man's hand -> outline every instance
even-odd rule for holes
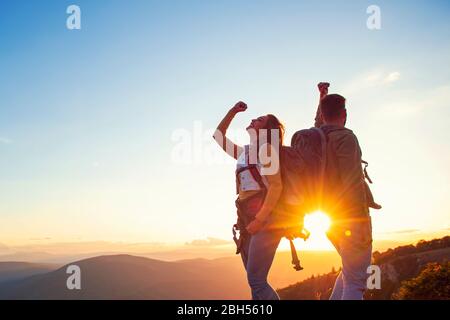
[[[330,83],[325,82],[321,82],[318,84],[318,88],[320,93],[320,97],[321,99],[327,95],[328,93],[328,89],[330,85]]]
[[[264,226],[264,222],[261,221],[257,219],[255,219],[247,226],[246,230],[252,235],[257,233],[260,231],[261,231]]]
[[[246,111],[247,109],[247,104],[241,101],[239,101],[239,102],[235,104],[233,108],[231,108],[230,112],[234,113],[232,114],[237,114],[237,113]]]

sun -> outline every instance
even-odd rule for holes
[[[312,213],[305,216],[304,223],[305,228],[311,233],[311,236],[322,234],[324,234],[329,230],[331,222],[330,221],[329,217],[324,213],[320,211],[317,211]]]
[[[330,227],[331,223],[330,219],[327,214],[321,211],[317,211],[306,215],[304,219],[304,227],[310,232],[310,236],[306,242],[302,240],[298,239],[295,241],[297,246],[302,250],[332,250],[332,246],[326,235],[326,234]]]
[[[331,221],[327,214],[321,211],[317,211],[306,215],[304,219],[304,227],[310,232],[310,236],[305,242],[301,239],[297,239],[294,241],[298,250],[310,250],[314,251],[325,250],[333,250],[333,247],[326,235],[331,225]],[[281,250],[289,250],[289,244],[287,240],[284,240],[280,246]]]

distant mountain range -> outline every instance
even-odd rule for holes
[[[44,242],[36,241],[38,243],[19,246],[6,246],[0,242],[0,262],[20,261],[34,263],[58,264],[62,265],[76,261],[99,256],[110,255],[128,254],[138,256],[167,261],[172,261],[201,258],[210,259],[214,259],[233,256],[235,245],[233,241],[229,241],[213,238],[209,238],[205,240],[194,240],[181,245],[180,244],[174,245],[162,243],[133,243],[100,241],[60,242]],[[379,240],[374,242],[374,249],[383,250],[410,243],[391,240]],[[440,234],[434,238],[440,237],[444,235]],[[429,238],[429,234],[425,237]]]
[[[171,262],[129,255],[104,255],[80,260],[63,266],[57,265],[16,262],[0,262],[0,299],[195,299],[250,299],[250,292],[241,260],[238,256],[210,260],[196,259]],[[340,267],[339,258],[335,252],[300,252],[305,271],[295,272],[290,265],[290,252],[278,252],[269,279],[276,288],[285,288],[278,291],[282,299],[327,299],[338,272],[326,272],[333,267]],[[389,299],[403,281],[417,276],[427,263],[448,261],[450,257],[450,236],[441,239],[420,242],[416,245],[404,246],[381,253],[374,252],[374,263],[380,265],[382,272],[382,290],[373,290],[368,292],[367,299]],[[71,275],[66,272],[68,265],[77,265],[81,270],[81,290],[69,290],[66,285],[67,278]]]
[[[20,280],[7,282],[0,285],[0,299],[220,299],[242,299],[247,298],[247,286],[242,267],[237,264],[233,266],[226,262],[221,265],[220,261],[210,262],[206,260],[197,260],[174,262],[167,262],[145,258],[126,255],[96,257],[72,263],[81,268],[81,290],[67,290],[66,281],[69,276],[66,272],[66,266],[48,273],[36,275]]]
[[[0,299],[250,299],[250,292],[242,262],[239,256],[220,258],[210,260],[204,259],[183,260],[171,262],[129,255],[106,255],[80,260],[60,267],[56,265],[22,264],[28,266],[27,273],[19,268],[20,263],[0,262],[0,295]],[[336,253],[330,251],[316,252],[299,252],[305,270],[301,272],[294,271],[290,263],[291,259],[290,252],[281,251],[277,254],[270,275],[270,281],[276,288],[283,287],[291,283],[304,279],[313,272],[323,272],[339,264],[339,259]],[[69,276],[66,272],[68,265],[78,265],[81,270],[81,291],[69,291],[66,286],[66,281]],[[3,265],[6,272],[1,272]]]
[[[2,283],[8,281],[12,281],[25,278],[30,276],[35,275],[46,273],[56,269],[59,265],[48,264],[44,264],[21,262],[0,262],[0,288]]]
[[[374,251],[372,263],[379,266],[381,270],[381,289],[367,290],[365,298],[371,300],[388,300],[393,298],[405,282],[421,275],[422,271],[433,263],[437,263],[447,270],[450,259],[450,236],[429,241],[421,241],[414,245],[401,246],[394,249],[390,249],[382,253]],[[281,298],[287,300],[310,300],[319,299],[323,300],[329,298],[335,281],[339,271],[334,270],[330,272],[319,276],[313,276],[296,284],[287,287],[278,291]],[[428,283],[429,288],[421,288],[421,299],[428,297],[425,291],[429,291],[429,296],[436,296],[450,298],[450,277],[444,277],[436,280],[435,284]]]

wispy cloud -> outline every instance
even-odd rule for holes
[[[13,141],[11,139],[4,137],[0,137],[0,144],[12,144]]]
[[[390,116],[410,116],[418,114],[426,110],[428,111],[435,110],[438,108],[447,107],[450,103],[450,84],[447,84],[419,92],[403,92],[382,107],[380,111],[382,116],[386,114]],[[410,98],[414,96],[414,100]]]
[[[405,234],[416,233],[420,231],[420,229],[405,229],[403,230],[399,230],[387,232],[382,233],[384,234]]]
[[[229,241],[221,239],[209,237],[206,239],[200,239],[194,240],[190,242],[186,242],[185,245],[190,246],[213,246],[226,245],[231,243],[231,241]]]
[[[48,241],[52,239],[51,237],[45,237],[43,238],[31,238],[28,240],[33,241]]]
[[[400,80],[401,76],[400,71],[386,71],[381,69],[377,69],[363,73],[357,76],[346,85],[344,85],[343,93],[347,95],[352,95],[356,94],[361,91],[378,87],[390,85]]]
[[[395,82],[399,80],[400,78],[400,73],[396,71],[396,72],[389,73],[383,80],[383,83],[387,84]]]
[[[377,114],[383,117],[396,117],[419,115],[422,111],[446,107],[450,104],[450,83],[443,83],[434,87],[418,90],[415,88],[406,89],[403,87],[398,90],[390,90],[395,83],[401,81],[402,75],[400,71],[394,70],[387,71],[385,68],[379,68],[361,73],[353,78],[348,83],[343,85],[341,92],[350,99],[361,101],[370,97],[371,101],[377,101],[378,97],[382,96],[384,98],[378,102]]]

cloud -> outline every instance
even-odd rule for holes
[[[31,238],[28,240],[33,241],[47,241],[53,239],[50,237],[45,237],[43,238]]]
[[[383,83],[391,83],[399,80],[400,78],[400,73],[398,72],[393,72],[389,74],[383,79]]]
[[[11,144],[12,142],[12,140],[5,137],[0,137],[0,144]]]
[[[399,71],[391,71],[387,72],[383,70],[379,69],[380,70],[375,70],[364,73],[357,76],[346,85],[344,85],[344,89],[341,91],[347,96],[354,95],[360,92],[368,89],[372,89],[378,87],[386,86],[398,81],[400,79],[401,75]]]
[[[100,163],[98,161],[94,161],[93,163],[92,161],[92,166],[96,168],[100,166]]]
[[[384,234],[404,234],[415,233],[420,231],[420,229],[405,229],[403,230],[399,230],[387,232],[382,233]]]
[[[400,93],[388,103],[382,106],[380,112],[383,117],[387,115],[391,117],[394,116],[411,116],[419,114],[423,111],[427,110],[428,112],[440,108],[447,107],[450,103],[450,84],[447,84],[418,92],[411,90]]]
[[[399,90],[392,90],[394,85],[402,79],[402,75],[400,71],[394,70],[387,70],[379,68],[359,74],[338,90],[341,92],[354,103],[363,103],[371,105],[376,108],[378,116],[384,119],[387,117],[409,117],[419,115],[424,112],[435,111],[440,108],[444,108],[450,105],[450,83],[443,83],[437,86],[418,89],[414,87],[405,88],[405,86],[397,88]]]
[[[185,245],[188,246],[200,246],[204,247],[209,246],[217,246],[230,244],[232,242],[226,240],[215,238],[209,237],[206,239],[197,239],[190,242],[186,242]]]

